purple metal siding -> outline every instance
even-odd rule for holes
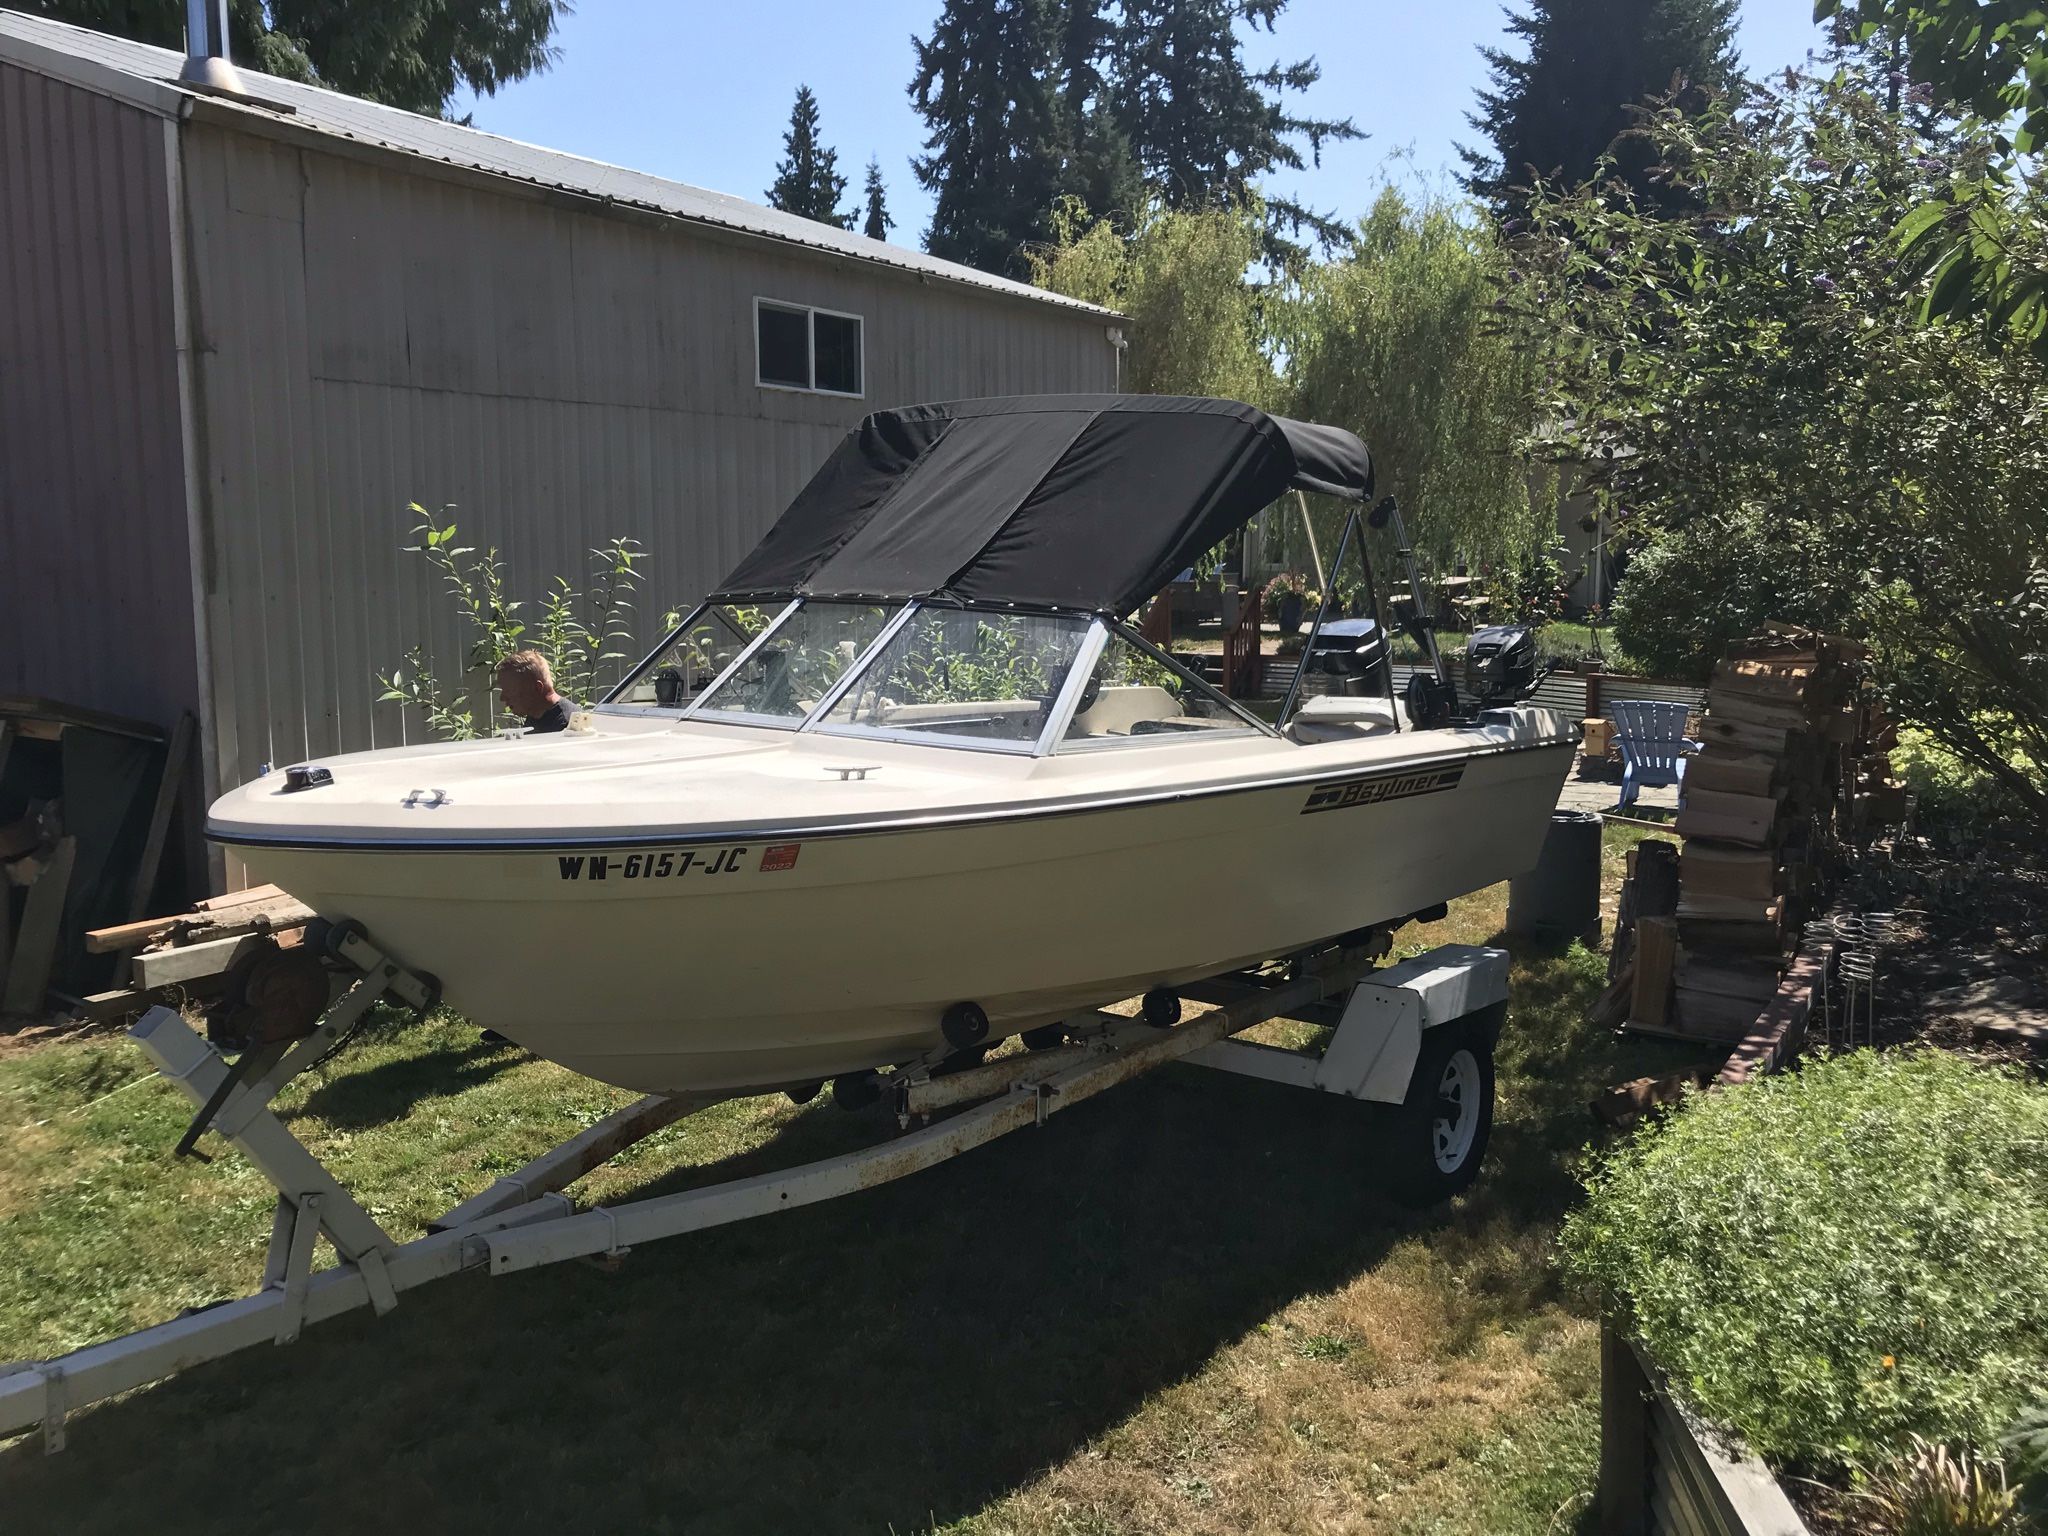
[[[41,695],[170,725],[184,708],[197,709],[198,691],[174,330],[164,121],[150,113],[45,77],[0,64],[0,691]]]

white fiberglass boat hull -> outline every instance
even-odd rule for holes
[[[789,1086],[906,1060],[942,1044],[939,1017],[956,1001],[981,1004],[997,1038],[1155,987],[1180,983],[1404,915],[1519,873],[1534,864],[1573,748],[1562,717],[1516,709],[1483,729],[1424,731],[1307,746],[1266,738],[1219,752],[1196,743],[1041,760],[1042,768],[977,753],[950,792],[928,793],[930,748],[786,739],[727,774],[728,795],[690,796],[703,780],[676,763],[667,804],[703,797],[708,818],[649,827],[658,805],[548,805],[544,763],[586,767],[606,747],[564,738],[482,744],[482,751],[371,754],[330,760],[338,786],[292,797],[291,812],[360,778],[382,758],[401,779],[435,772],[450,815],[416,805],[374,828],[291,847],[270,779],[237,790],[214,807],[213,830],[250,868],[328,916],[358,919],[399,960],[437,975],[453,1008],[574,1071],[639,1091],[672,1092]],[[891,777],[914,784],[921,808],[889,795]],[[619,820],[628,811],[646,818],[629,836]],[[785,792],[792,771],[809,787],[801,797]],[[783,815],[744,815],[747,801]]]

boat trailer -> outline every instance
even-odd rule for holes
[[[366,1306],[381,1316],[407,1291],[458,1272],[510,1273],[570,1259],[624,1255],[636,1244],[787,1210],[889,1182],[1021,1129],[1174,1060],[1382,1105],[1389,1177],[1395,1196],[1420,1205],[1455,1193],[1474,1177],[1492,1123],[1492,1051],[1506,1011],[1508,955],[1502,950],[1450,944],[1376,972],[1391,937],[1377,929],[1353,942],[1213,977],[1179,994],[1214,1006],[1175,1023],[1153,997],[1138,1018],[1101,1010],[1066,1021],[1063,1042],[968,1066],[944,1050],[874,1078],[872,1085],[894,1111],[901,1134],[873,1146],[803,1165],[668,1195],[580,1210],[562,1190],[630,1146],[686,1115],[739,1094],[652,1095],[620,1110],[454,1207],[414,1241],[396,1241],[270,1109],[286,1083],[336,1050],[371,1006],[387,995],[424,1012],[438,997],[431,978],[404,968],[352,923],[335,928],[329,953],[355,977],[300,1040],[246,1048],[232,1065],[173,1009],[153,1007],[128,1033],[201,1111],[183,1145],[208,1128],[234,1145],[278,1190],[263,1283],[256,1292],[48,1360],[0,1366],[0,1437],[40,1424],[46,1452],[63,1448],[69,1412],[252,1345],[292,1343],[306,1326]],[[1335,1026],[1319,1055],[1232,1039],[1253,1025],[1284,1016]],[[334,1267],[313,1271],[314,1239],[324,1231],[339,1256]]]

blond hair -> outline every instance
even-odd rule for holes
[[[550,666],[545,656],[537,650],[527,648],[512,653],[501,660],[497,669],[500,674],[510,670],[531,679],[547,689],[553,690],[554,682]]]

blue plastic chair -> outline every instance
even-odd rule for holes
[[[1684,736],[1689,710],[1685,704],[1642,701],[1615,702],[1611,708],[1617,727],[1615,739],[1623,753],[1624,771],[1619,807],[1633,804],[1642,786],[1678,785],[1683,806],[1686,753],[1701,751],[1701,743]]]

